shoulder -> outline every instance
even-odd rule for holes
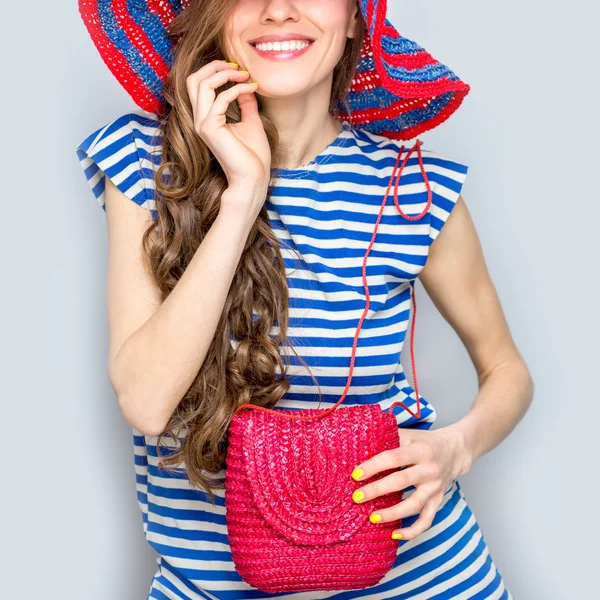
[[[147,112],[140,109],[119,116],[94,131],[78,144],[77,148],[84,152],[89,156],[97,156],[101,154],[115,153],[129,145],[134,145],[135,149],[146,150],[160,148],[162,125],[158,117],[152,113]]]
[[[423,218],[427,220],[429,235],[429,245],[433,242],[443,227],[462,193],[469,167],[463,160],[449,156],[431,147],[418,137],[410,140],[398,140],[372,133],[362,128],[357,128],[352,131],[358,147],[364,156],[360,159],[378,174],[386,184],[393,174],[394,166],[398,165],[396,172],[402,167],[399,183],[399,195],[403,197],[401,202],[404,212],[411,215],[424,214]],[[429,208],[424,211],[429,201]]]
[[[434,242],[449,218],[463,191],[469,167],[461,160],[428,148],[423,144],[421,148],[422,161],[431,192],[431,202],[429,210],[430,220],[429,232],[430,244]]]
[[[405,168],[420,165],[420,157],[427,175],[431,174],[431,180],[436,184],[449,184],[451,180],[459,181],[465,177],[469,167],[461,162],[430,148],[428,144],[416,137],[410,140],[399,140],[373,133],[361,128],[354,128],[353,132],[357,145],[364,153],[368,157],[376,161],[393,158],[394,162],[402,149],[402,154],[400,158],[399,166],[406,156],[410,153]],[[419,149],[413,148],[418,140],[422,143]]]
[[[104,192],[104,175],[111,179],[125,195],[140,205],[150,210],[154,210],[154,174],[160,162],[163,124],[157,115],[139,109],[121,115],[100,127],[85,137],[75,148],[78,159],[96,199],[102,208],[105,209]]]

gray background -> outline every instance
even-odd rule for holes
[[[597,46],[594,42],[599,15],[594,3],[441,1],[422,3],[392,2],[388,17],[401,33],[416,40],[473,87],[459,111],[442,126],[421,136],[427,146],[471,166],[463,193],[479,233],[487,261],[515,339],[532,372],[537,387],[533,406],[511,435],[493,451],[480,459],[461,482],[497,565],[516,600],[570,600],[596,597],[593,557],[598,558],[597,492],[598,372],[598,191]],[[2,597],[24,599],[133,600],[145,598],[155,566],[155,554],[143,538],[141,515],[136,502],[130,427],[122,419],[106,374],[108,334],[105,306],[107,243],[105,219],[76,160],[74,148],[87,134],[136,106],[101,61],[78,15],[76,2],[1,3],[0,20],[3,64],[2,115],[4,291],[2,295],[3,434],[2,521]],[[467,411],[477,391],[475,372],[458,337],[439,315],[420,284],[415,348],[421,393],[438,409],[437,428],[455,421]],[[403,362],[410,376],[409,352]]]

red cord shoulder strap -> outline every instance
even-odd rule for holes
[[[278,414],[285,418],[304,420],[320,419],[334,411],[347,395],[352,378],[357,344],[362,324],[368,313],[370,305],[370,296],[367,278],[367,259],[375,240],[378,228],[389,194],[393,182],[394,184],[394,203],[401,215],[408,220],[417,220],[423,217],[428,211],[432,201],[432,193],[423,162],[420,148],[422,141],[417,139],[415,143],[407,153],[398,170],[398,163],[405,149],[404,145],[400,148],[375,224],[371,240],[363,258],[362,271],[363,282],[366,298],[366,304],[362,315],[357,326],[352,347],[349,374],[344,391],[336,404],[323,412],[307,416],[293,415],[247,403],[240,406],[236,409],[236,413],[243,409],[254,409]],[[408,215],[403,212],[398,200],[398,187],[402,172],[410,156],[415,149],[417,150],[419,165],[427,191],[427,203],[422,212],[416,215]],[[414,313],[410,336],[410,348],[413,376],[415,384],[417,411],[413,412],[402,402],[394,402],[387,411],[392,411],[395,406],[400,405],[416,419],[420,419],[421,410],[413,348],[414,340],[414,329],[416,320],[415,281],[410,282],[412,303],[414,308]]]

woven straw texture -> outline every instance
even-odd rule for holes
[[[376,510],[398,504],[402,499],[402,490],[359,503],[351,498],[353,491],[392,472],[382,471],[359,483],[350,476],[356,466],[377,453],[400,446],[396,417],[390,412],[383,412],[379,405],[361,405],[340,408],[319,419],[305,420],[285,418],[271,412],[256,410],[246,410],[236,413],[229,428],[225,486],[226,521],[233,560],[237,571],[247,583],[265,592],[361,589],[376,584],[394,564],[399,542],[391,538],[391,531],[401,525],[401,520],[372,524],[368,516]],[[307,416],[323,413],[326,409],[280,410],[274,412]]]
[[[368,518],[375,510],[396,505],[403,499],[403,489],[356,504],[351,494],[366,483],[386,476],[396,469],[382,471],[358,483],[350,476],[356,466],[380,452],[399,447],[400,441],[396,417],[391,411],[398,404],[413,414],[405,403],[395,402],[383,413],[379,404],[338,408],[346,396],[352,379],[358,338],[370,301],[366,262],[378,230],[379,217],[375,224],[372,238],[363,260],[363,283],[367,299],[364,312],[358,323],[353,344],[348,379],[343,393],[336,404],[326,409],[276,410],[249,404],[238,406],[228,429],[225,489],[226,520],[233,562],[238,572],[246,582],[265,592],[361,589],[377,584],[393,566],[397,553],[397,542],[391,538],[392,530],[402,525],[402,519],[373,525]],[[417,140],[396,172],[404,147],[400,150],[382,204],[384,208],[393,180],[395,206],[405,218],[417,219],[427,212],[431,197],[421,215],[409,216],[404,214],[397,199],[397,187],[408,157],[416,148],[423,176],[427,182],[420,151],[421,140]],[[411,332],[411,354],[415,384],[417,390],[413,343],[416,308],[414,303],[415,310]],[[417,392],[417,419],[420,414],[420,404]]]

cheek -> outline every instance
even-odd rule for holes
[[[238,0],[234,9],[230,12],[227,20],[226,29],[231,36],[239,36],[260,25],[260,15],[259,8],[253,0]]]
[[[224,53],[226,60],[235,61],[236,57],[239,52],[241,43],[239,31],[236,30],[231,27],[225,29],[223,37],[223,47]]]
[[[332,33],[338,30],[346,30],[349,22],[352,0],[331,0],[324,2],[321,0],[307,0],[303,5],[306,17],[322,30],[324,34]]]
[[[225,26],[224,37],[224,44],[227,50],[234,53],[242,50],[246,40],[252,37],[251,32],[256,30],[256,24],[258,20],[256,8],[250,10],[249,5],[253,3],[243,0],[236,5],[236,8],[230,16]]]

